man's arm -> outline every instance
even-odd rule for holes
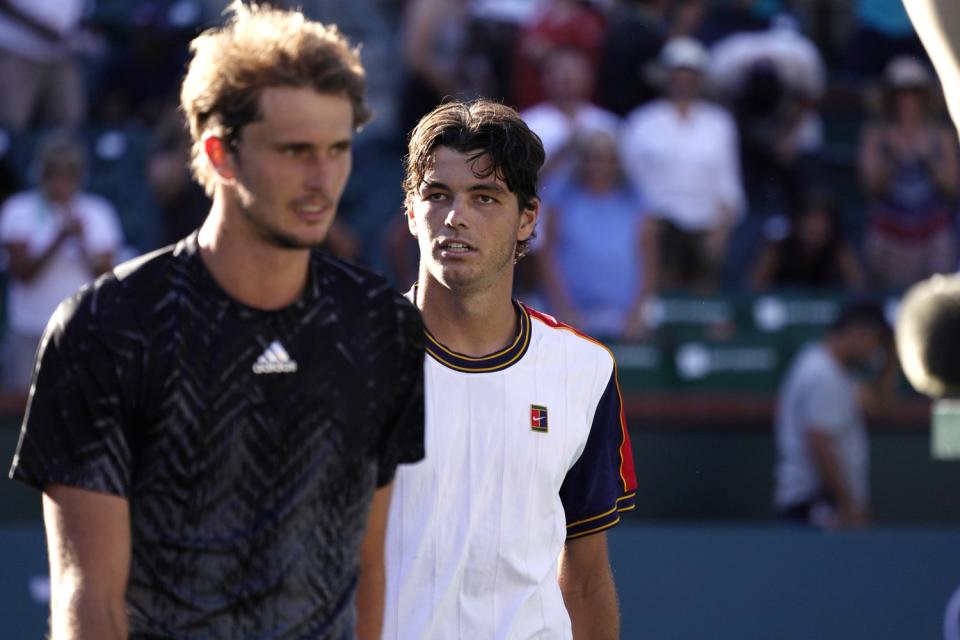
[[[125,608],[125,597],[131,554],[131,542],[128,503],[121,497],[60,485],[50,485],[43,494],[43,509],[49,556],[51,584],[51,640],[118,640],[127,638],[128,629]]]
[[[835,454],[833,438],[828,432],[811,427],[808,431],[807,441],[812,453],[822,483],[830,495],[835,498],[836,502],[838,520],[837,525],[842,528],[861,528],[867,524],[867,515],[854,500]]]
[[[885,360],[880,372],[871,379],[858,384],[858,400],[865,414],[871,418],[881,418],[896,398],[897,373],[899,369],[899,362],[897,358],[895,343],[891,340],[885,347]]]
[[[386,578],[385,571],[384,545],[392,487],[392,483],[378,489],[374,495],[369,515],[367,528],[361,550],[361,564],[357,595],[357,640],[377,640],[381,638],[384,611]]]
[[[954,0],[904,0],[904,4],[917,33],[927,51],[941,81],[949,110],[955,125],[960,129],[960,32],[955,26],[960,23],[960,4]]]
[[[571,622],[575,640],[616,640],[619,636],[619,612],[615,586],[609,563],[605,531],[570,540],[565,545],[560,557],[558,575],[558,581]]]
[[[63,242],[73,235],[79,235],[79,228],[75,225],[68,225],[62,229],[53,242],[51,242],[39,256],[31,256],[26,241],[6,242],[3,247],[7,251],[9,262],[9,272],[15,277],[25,282],[31,282],[62,246]]]

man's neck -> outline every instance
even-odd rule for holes
[[[827,351],[842,368],[847,369],[850,367],[849,362],[849,356],[841,341],[834,336],[827,336],[823,341],[824,346]]]
[[[226,217],[222,201],[215,199],[213,206],[198,235],[198,244],[202,260],[216,281],[231,297],[244,304],[258,309],[271,310],[283,308],[291,304],[299,298],[307,282],[310,250],[293,250],[276,247],[250,229],[248,225],[238,223],[237,216]]]
[[[511,296],[512,287],[509,281],[503,286],[496,286],[466,293],[453,291],[436,281],[421,273],[416,292],[416,304],[421,311],[425,326],[436,339],[448,349],[472,357],[480,357],[495,353],[509,346],[517,336],[518,320]]]

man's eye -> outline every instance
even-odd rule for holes
[[[446,198],[446,194],[440,193],[431,193],[426,195],[424,199],[428,201],[437,202],[442,201]]]
[[[497,202],[497,200],[491,196],[487,195],[478,195],[477,200],[482,204],[493,204]]]

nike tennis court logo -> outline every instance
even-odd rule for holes
[[[252,369],[255,374],[288,373],[292,373],[297,371],[297,363],[289,355],[279,341],[274,340],[259,357],[253,365]]]

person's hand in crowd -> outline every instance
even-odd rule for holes
[[[82,240],[84,233],[84,228],[82,220],[73,211],[68,211],[63,220],[61,228],[61,234],[64,238],[75,237]]]

